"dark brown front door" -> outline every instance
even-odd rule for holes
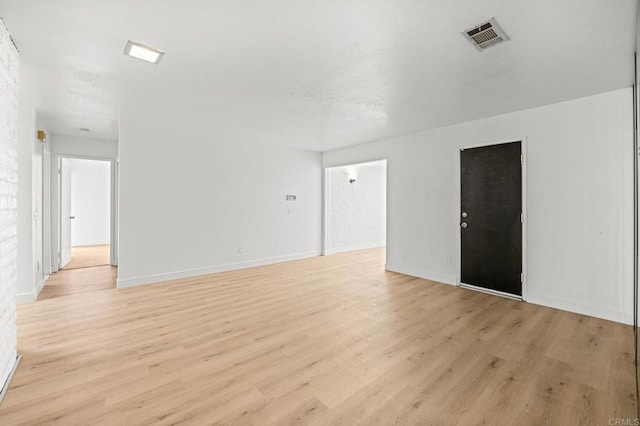
[[[461,283],[521,296],[522,294],[521,274],[522,270],[522,176],[521,141],[503,144],[463,149],[460,153],[461,177]]]

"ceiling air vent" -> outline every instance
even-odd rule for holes
[[[465,38],[476,47],[477,50],[481,51],[487,48],[508,40],[509,38],[497,23],[494,17],[490,19],[490,20],[467,30],[462,33]]]

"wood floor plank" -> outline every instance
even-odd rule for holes
[[[103,244],[101,245],[77,246],[71,248],[71,260],[63,269],[68,270],[106,265],[110,264],[110,244]]]
[[[317,425],[388,424],[608,424],[609,419],[636,419],[632,327],[384,271],[384,251],[377,248],[119,290],[115,288],[116,269],[108,266],[58,272],[50,278],[36,303],[18,306],[18,351],[24,356],[0,409],[1,425],[78,424],[125,425],[162,424]]]

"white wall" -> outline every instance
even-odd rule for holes
[[[18,215],[17,222],[18,246],[17,296],[19,303],[34,301],[35,297],[33,246],[33,232],[34,218],[32,185],[33,175],[33,157],[35,142],[36,121],[35,110],[27,100],[25,94],[26,78],[21,78],[20,102],[18,126],[18,178],[17,211]]]
[[[385,246],[386,232],[386,160],[374,162],[329,168],[325,169],[325,191],[326,237],[325,254],[375,247]],[[350,177],[355,177],[355,182],[350,182]]]
[[[633,233],[632,228],[632,159],[632,92],[630,88],[547,106],[325,153],[323,157],[324,166],[342,165],[384,158],[388,159],[387,226],[387,269],[455,284],[458,277],[458,260],[448,264],[448,259],[458,259],[459,147],[527,137],[527,266],[525,294],[528,301],[603,318],[630,323],[632,316]]]
[[[53,254],[50,227],[51,229],[51,171],[50,138],[48,134],[48,142],[42,145],[43,150],[42,167],[41,171],[42,193],[42,243],[43,247],[42,269],[45,277],[52,273],[52,258]]]
[[[322,177],[321,154],[242,143],[217,143],[208,127],[165,126],[157,123],[147,126],[130,118],[120,122],[120,249],[118,286],[122,287],[249,266],[318,255],[321,247],[321,181]],[[297,195],[297,201],[286,202],[286,194]],[[242,253],[238,253],[238,247],[243,247]]]
[[[0,19],[0,124],[0,183],[0,389],[3,388],[16,362],[17,353],[16,326],[16,280],[18,267],[17,262],[17,209],[18,173],[17,134],[19,67],[18,54],[11,41],[9,33]]]
[[[71,185],[71,214],[76,218],[71,221],[71,243],[73,247],[90,245],[109,244],[110,238],[110,208],[111,194],[110,190],[111,170],[111,162],[92,160],[70,159]]]
[[[36,138],[36,130],[34,130],[30,141],[33,147],[32,158],[32,189],[31,193],[32,199],[31,203],[32,209],[32,261],[33,265],[32,270],[36,293],[44,285],[45,275],[43,271],[43,178],[44,144]],[[36,129],[42,129],[42,126],[37,119],[36,113]]]
[[[118,141],[96,139],[88,137],[80,137],[61,135],[55,135],[51,144],[51,155],[64,155],[74,157],[89,157],[105,159],[117,159],[118,155]]]
[[[42,288],[49,271],[45,270],[47,263],[43,262],[43,253],[45,249],[43,243],[43,160],[48,153],[46,145],[42,144],[37,138],[36,130],[47,130],[43,123],[39,120],[34,107],[36,95],[33,91],[33,75],[27,67],[21,67],[20,73],[19,109],[18,120],[18,156],[17,231],[18,238],[17,255],[18,259],[17,282],[17,292],[16,296],[18,303],[22,303],[35,301],[39,292]]]

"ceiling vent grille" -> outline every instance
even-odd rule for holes
[[[494,18],[491,18],[490,20],[464,31],[462,34],[477,50],[481,51],[485,49],[508,40],[509,38],[498,24]]]

